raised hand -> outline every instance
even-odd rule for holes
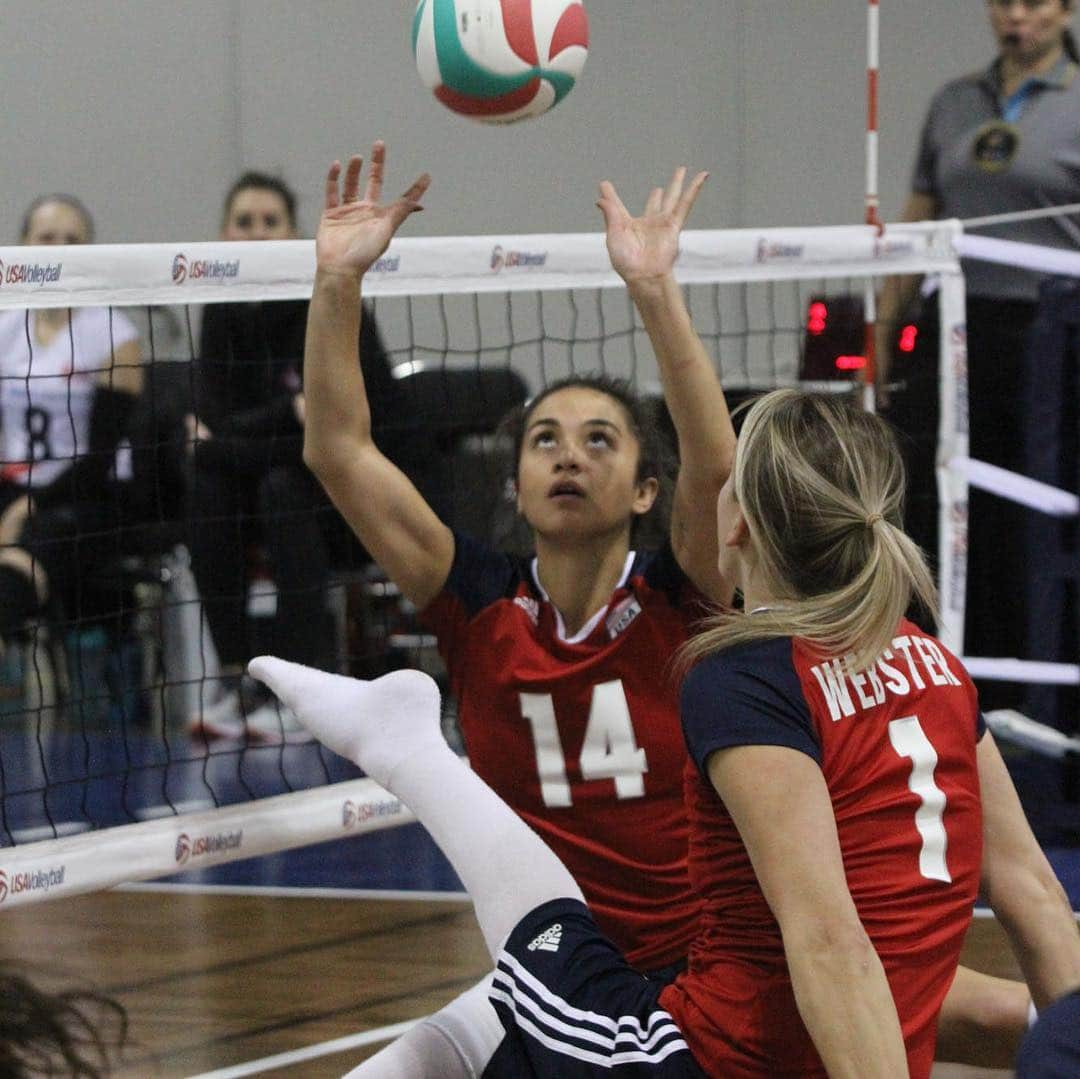
[[[607,246],[613,267],[627,283],[661,277],[671,272],[678,253],[679,235],[701,188],[709,174],[700,171],[686,187],[686,167],[678,167],[666,188],[653,188],[641,217],[632,218],[610,181],[601,181],[598,205],[605,218]]]
[[[336,161],[331,165],[326,178],[324,209],[316,237],[317,266],[321,270],[362,274],[383,254],[396,231],[408,216],[422,209],[420,200],[430,184],[430,176],[424,172],[398,199],[384,205],[380,203],[385,162],[385,144],[377,140],[373,145],[369,171],[363,197],[360,193],[361,156],[353,155],[345,167],[343,184],[339,193],[342,165]]]

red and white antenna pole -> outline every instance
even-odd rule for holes
[[[879,70],[879,0],[868,0],[867,65],[867,110],[865,223],[883,229],[879,218],[878,169],[878,92]]]
[[[879,17],[879,0],[868,0],[867,45],[867,109],[865,223],[876,228],[880,234],[884,227],[879,216],[878,167],[878,92],[880,28]],[[876,298],[874,280],[869,279],[866,286],[864,301],[864,348],[866,364],[863,370],[863,391],[864,407],[871,412],[875,406],[876,357]]]

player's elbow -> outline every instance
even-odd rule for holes
[[[1036,918],[1040,921],[1057,916],[1073,918],[1069,898],[1049,863],[1043,858],[1026,865],[1003,864],[1001,860],[987,859],[984,864],[983,889],[988,903],[1006,929],[1019,929]]]
[[[329,458],[324,445],[321,440],[305,436],[302,453],[302,458],[305,465],[310,471],[318,477],[323,471],[329,467]]]
[[[357,459],[362,453],[363,446],[360,440],[339,435],[329,436],[315,432],[309,427],[305,432],[302,455],[304,463],[315,476],[325,483],[331,481],[338,475],[349,468],[349,464]]]
[[[796,966],[818,970],[832,970],[836,976],[842,971],[848,971],[860,977],[873,968],[878,961],[873,945],[857,915],[853,911],[849,914],[801,916],[788,922],[782,929],[785,949],[793,970]]]

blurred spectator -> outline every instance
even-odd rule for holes
[[[0,311],[0,415],[2,419],[3,454],[0,463],[0,636],[7,641],[49,604],[59,605],[70,619],[83,618],[89,595],[84,587],[86,568],[102,565],[121,554],[123,507],[116,480],[117,459],[144,376],[136,330],[122,312],[103,308],[49,309]],[[84,244],[93,241],[93,222],[85,207],[72,195],[54,194],[35,199],[24,216],[19,242],[30,245]]]
[[[304,410],[302,363],[308,303],[299,300],[208,305],[204,312],[195,375],[196,413],[187,419],[192,465],[189,514],[192,564],[225,678],[219,698],[190,719],[189,730],[207,737],[248,737],[275,740],[292,732],[292,717],[283,714],[261,686],[240,673],[255,651],[247,597],[253,573],[269,575],[277,591],[263,600],[274,609],[268,620],[270,640],[257,644],[289,659],[328,670],[337,669],[336,643],[326,590],[333,566],[367,558],[302,461]],[[234,183],[225,200],[219,238],[226,241],[295,239],[297,235],[296,196],[282,180],[263,173],[247,172]],[[360,363],[387,416],[397,415],[395,386],[373,316],[365,314]]]

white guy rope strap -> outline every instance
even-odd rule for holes
[[[1075,517],[1080,511],[1080,498],[1075,494],[986,463],[971,458],[958,456],[950,459],[948,467],[964,475],[970,485],[1049,515],[1061,518]]]
[[[956,253],[960,256],[1013,266],[1049,275],[1080,277],[1080,253],[1033,244],[980,236],[958,235],[955,240]]]
[[[1054,728],[1037,722],[1017,711],[1009,709],[986,711],[985,718],[988,726],[995,735],[1010,742],[1060,760],[1071,754],[1080,756],[1080,738],[1068,736]]]
[[[961,220],[965,230],[975,229],[1000,224],[1009,224],[1051,217],[1064,217],[1080,213],[1080,202],[1062,205],[1045,207],[1021,211],[1016,211],[965,219]]]
[[[1080,685],[1080,666],[1071,664],[1023,660],[1008,658],[988,658],[962,656],[961,661],[971,677],[990,680],[1036,684],[1059,685]]]

